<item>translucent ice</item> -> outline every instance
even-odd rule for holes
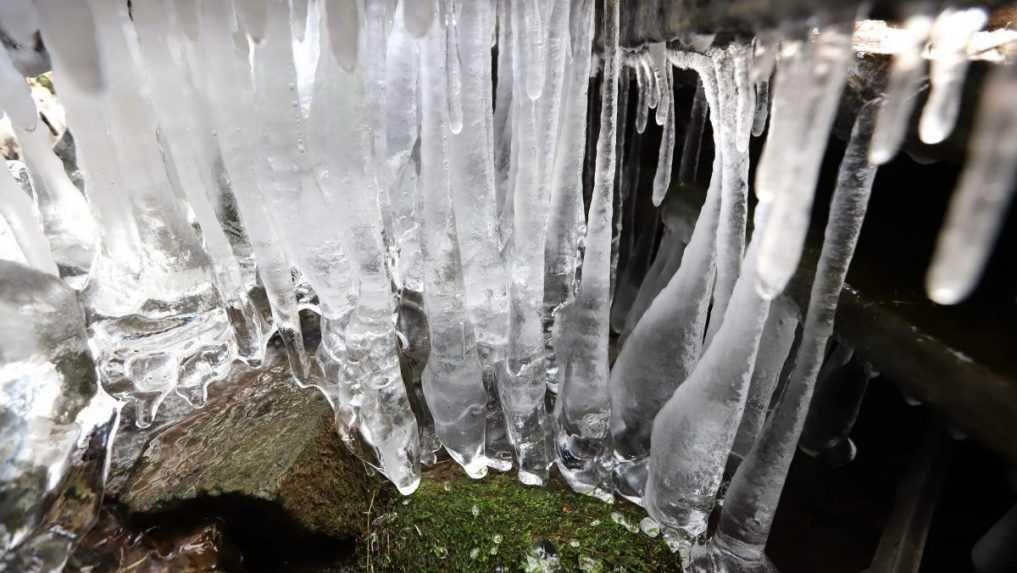
[[[932,26],[931,35],[933,58],[930,71],[931,90],[919,122],[919,136],[924,143],[933,144],[941,142],[949,136],[956,122],[960,107],[965,77],[969,62],[966,49],[971,37],[985,25],[989,16],[982,7],[964,9],[946,8],[936,19]]]

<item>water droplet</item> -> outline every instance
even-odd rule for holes
[[[433,552],[435,556],[442,560],[446,559],[449,553],[446,547],[442,546],[433,546]]]
[[[471,514],[475,517],[479,516],[480,512],[480,508],[475,504],[474,504],[471,509]]]
[[[496,534],[493,536],[493,540],[495,544],[499,544],[502,542],[503,538],[504,537],[500,534]]]
[[[652,538],[656,538],[660,532],[660,525],[650,517],[645,517],[640,521],[639,526],[640,529],[643,533]]]
[[[475,560],[479,557],[480,553],[481,552],[479,548],[474,548],[470,550],[469,556],[471,560]]]

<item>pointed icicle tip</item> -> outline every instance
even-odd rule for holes
[[[427,34],[431,26],[434,15],[434,0],[402,0],[403,8],[403,18],[406,29],[414,38],[422,38]]]
[[[329,0],[326,9],[326,21],[330,43],[334,57],[339,65],[348,72],[352,72],[356,67],[358,52],[359,18],[356,0]]]

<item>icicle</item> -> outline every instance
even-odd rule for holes
[[[265,36],[267,32],[267,17],[266,3],[272,0],[233,0],[233,7],[236,13],[237,19],[248,36],[256,42],[260,42]],[[346,0],[335,0],[334,1],[341,2]]]
[[[732,448],[726,473],[730,477],[754,446],[767,417],[773,394],[776,389],[793,344],[801,313],[797,305],[785,296],[780,296],[773,301],[764,329],[756,359],[745,407]]]
[[[0,215],[5,221],[28,264],[39,271],[58,276],[58,269],[51,253],[49,243],[44,234],[31,200],[15,181],[9,170],[4,166],[0,171]]]
[[[498,213],[499,229],[504,243],[511,233],[511,211],[506,212],[506,205],[511,203],[512,187],[510,176],[511,171],[513,119],[513,82],[514,54],[516,50],[513,44],[515,34],[512,29],[512,15],[513,3],[509,0],[497,0],[498,39],[497,44],[497,80],[493,126],[493,135],[496,201]]]
[[[708,345],[721,325],[719,320],[726,316],[725,312],[741,268],[745,246],[748,198],[748,181],[749,160],[747,152],[737,150],[737,140],[744,136],[736,130],[740,128],[751,129],[747,123],[738,119],[737,66],[732,65],[732,60],[741,56],[741,49],[733,45],[727,50],[714,50],[711,64],[704,61],[698,68],[700,75],[716,74],[719,105],[711,115],[719,125],[720,151],[723,171],[721,212],[717,240],[717,282],[714,289],[712,317],[706,339]]]
[[[958,304],[974,290],[983,271],[1012,201],[1017,173],[1014,169],[1017,158],[1017,147],[1014,142],[1017,131],[1017,103],[1014,98],[1017,86],[1017,66],[997,66],[986,83],[969,145],[969,156],[951,201],[943,229],[940,233],[926,282],[929,298],[940,304]]]
[[[964,80],[969,63],[966,48],[971,37],[983,27],[989,18],[984,8],[973,8],[958,10],[947,8],[936,19],[931,30],[932,56],[930,75],[931,90],[919,122],[919,136],[924,143],[935,144],[944,141],[953,129],[958,115],[963,93]]]
[[[524,47],[523,56],[526,60],[525,66],[526,72],[525,80],[526,94],[532,100],[536,100],[541,97],[544,88],[545,76],[545,67],[544,63],[546,56],[545,40],[547,28],[542,20],[542,9],[545,2],[538,0],[521,0],[522,8],[522,21],[517,29]],[[559,8],[563,5],[560,1],[555,3]]]
[[[905,23],[905,39],[894,58],[890,69],[885,92],[879,113],[869,155],[871,161],[876,164],[886,163],[896,154],[906,135],[925,68],[923,54],[932,26],[932,17],[923,13],[910,16]]]
[[[463,60],[463,91],[470,95],[462,100],[463,130],[450,138],[449,155],[453,198],[462,264],[466,313],[476,334],[478,352],[488,393],[488,443],[487,464],[503,472],[511,468],[511,452],[504,429],[505,419],[498,401],[497,375],[503,369],[506,355],[509,302],[507,269],[502,258],[496,197],[493,140],[487,120],[491,113],[492,87],[491,53],[489,39],[490,20],[496,18],[491,5],[485,2],[464,2],[462,6],[459,27],[459,47]]]
[[[869,383],[877,374],[867,363],[855,356],[854,349],[843,340],[835,337],[833,350],[829,354],[818,375],[812,401],[799,443],[799,449],[804,453],[833,467],[840,467],[854,460],[857,455],[857,448],[850,436],[858,417]]]
[[[734,69],[733,73],[734,81],[736,109],[736,119],[734,131],[736,153],[745,154],[748,150],[748,145],[751,138],[756,108],[754,87],[750,80],[750,66],[749,61],[751,54],[749,47],[733,43],[729,48],[730,56]]]
[[[646,77],[646,69],[639,60],[633,68],[637,82],[636,122],[635,126],[637,133],[641,134],[645,132],[649,113],[649,107],[648,103],[649,95],[648,79]]]
[[[548,199],[541,194],[546,187],[541,182],[543,141],[539,138],[543,127],[538,122],[538,111],[545,97],[538,101],[531,100],[526,93],[531,61],[526,55],[533,48],[530,44],[532,30],[527,28],[522,11],[512,9],[512,20],[513,127],[511,172],[509,181],[513,186],[513,229],[510,254],[510,304],[509,341],[507,367],[504,378],[499,378],[499,391],[511,439],[519,462],[519,479],[525,484],[538,485],[546,483],[551,458],[546,437],[550,430],[544,404],[545,384],[544,343],[542,332],[542,311],[545,234],[545,217]]]
[[[755,83],[755,109],[752,128],[752,136],[757,137],[761,136],[764,132],[766,128],[769,112],[770,101],[769,100],[769,79]]]
[[[290,9],[293,38],[298,42],[304,42],[308,26],[308,4],[313,0],[291,0],[291,11]]]
[[[463,128],[463,90],[461,72],[462,65],[458,24],[457,22],[459,7],[456,0],[445,0],[448,6],[443,32],[445,39],[446,47],[444,54],[447,90],[447,112],[449,120],[448,128],[453,134],[459,134]]]
[[[656,107],[655,120],[658,126],[663,126],[667,123],[673,102],[673,91],[671,66],[667,59],[667,49],[665,43],[650,44],[649,52],[652,64],[656,74],[657,84],[659,93]]]
[[[814,383],[822,362],[828,338],[832,333],[837,303],[861,228],[876,169],[867,159],[875,112],[871,103],[863,107],[856,122],[839,172],[837,185],[832,202],[819,264],[813,284],[801,344],[797,353],[789,384],[779,405],[768,421],[757,443],[736,473],[728,490],[718,529],[710,544],[693,548],[691,570],[714,572],[727,571],[731,567],[769,570],[773,568],[764,551],[772,522],[810,403]]]
[[[425,36],[431,28],[431,24],[434,17],[434,8],[435,0],[402,0],[401,3],[403,9],[402,12],[406,30],[413,36],[417,38],[421,38]]]
[[[715,155],[713,174],[705,201],[680,267],[631,332],[612,369],[609,386],[611,398],[611,431],[616,463],[614,472],[615,488],[618,494],[638,503],[642,498],[653,418],[661,407],[694,368],[702,351],[706,318],[714,274],[714,244],[721,201],[720,153]],[[690,59],[704,57],[680,52],[669,52],[669,58],[676,67],[685,68],[690,67]],[[715,110],[717,105],[716,84],[709,75],[702,78],[707,99]],[[715,137],[719,139],[720,130],[718,125],[714,130]]]
[[[51,149],[47,129],[36,129],[30,132],[14,127],[23,157],[32,175],[35,203],[41,218],[43,228],[61,275],[72,287],[79,290],[84,286],[97,250],[98,233],[87,203],[81,193],[69,179],[60,160]]]
[[[199,19],[201,27],[199,35],[203,52],[209,55],[202,70],[206,76],[204,97],[210,107],[220,112],[210,115],[215,127],[216,137],[235,196],[241,219],[245,225],[257,263],[258,273],[269,301],[274,326],[282,339],[292,373],[299,383],[307,383],[309,374],[309,358],[304,347],[289,259],[283,249],[280,235],[266,215],[253,164],[257,155],[254,130],[249,119],[254,114],[248,60],[233,52],[234,46],[229,35],[232,14],[224,3],[205,3]],[[327,388],[321,387],[325,395],[331,395]]]
[[[675,145],[675,115],[673,91],[671,86],[673,76],[673,72],[669,63],[667,63],[662,84],[665,88],[662,102],[657,107],[657,118],[664,116],[665,120],[658,157],[657,169],[653,182],[652,201],[654,206],[660,206],[664,199],[670,187]],[[661,109],[669,110],[662,113]]]
[[[326,16],[327,35],[331,38],[330,44],[333,55],[341,67],[348,72],[352,71],[357,65],[358,56],[359,18],[357,0],[328,0],[325,12]],[[270,2],[274,0],[255,0]]]
[[[169,19],[165,17],[173,12],[173,6],[149,2],[134,8],[132,14],[140,35],[140,46],[146,70],[159,70],[147,75],[169,169],[178,192],[189,204],[201,229],[202,240],[215,269],[216,282],[224,301],[241,357],[250,364],[257,365],[262,361],[268,336],[268,327],[247,294],[256,285],[246,283],[228,240],[208,199],[217,195],[212,151],[203,144],[208,133],[195,94],[184,72],[171,56]]]
[[[437,435],[453,459],[462,466],[471,478],[486,476],[485,439],[487,393],[485,388],[472,325],[468,322],[463,297],[464,282],[456,227],[457,219],[452,209],[447,123],[447,76],[443,63],[445,57],[447,29],[435,24],[425,38],[420,52],[421,122],[421,171],[420,175],[422,232],[426,266],[424,296],[430,330],[431,350],[423,375],[424,394],[435,421]],[[487,23],[481,19],[477,26],[486,41]],[[487,138],[480,129],[481,139]]]
[[[386,128],[383,106],[388,92],[386,80],[386,63],[388,40],[391,16],[388,1],[380,0],[364,2],[364,16],[361,23],[362,29],[354,32],[354,42],[358,32],[362,37],[363,53],[358,56],[363,66],[362,72],[367,110],[367,121],[372,134],[372,161],[376,170],[379,183],[383,185],[391,178],[386,167]]]
[[[702,81],[699,80],[690,113],[690,117],[682,148],[681,162],[679,167],[678,178],[680,184],[687,185],[695,181],[697,176],[704,128],[709,110],[707,104]]]
[[[45,43],[49,51],[60,53],[67,63],[65,72],[78,89],[88,93],[94,93],[103,89],[105,83],[104,72],[97,44],[95,23],[89,3],[84,1],[68,2],[61,0],[35,0],[34,4],[41,20],[46,22]]]
[[[630,83],[623,57],[619,66],[618,120],[616,130],[616,162],[618,166],[615,171],[615,192],[613,196],[613,220],[611,245],[610,288],[612,304],[611,333],[621,330],[614,327],[618,324],[617,315],[627,311],[619,305],[616,314],[615,304],[616,300],[621,300],[622,307],[626,304],[625,300],[632,300],[627,296],[622,299],[615,299],[618,288],[618,275],[620,270],[618,265],[623,262],[622,253],[622,239],[624,232],[624,222],[627,216],[625,206],[630,200],[625,193],[626,187],[623,182],[625,175],[624,167],[628,161],[626,149],[629,120],[629,107]]]
[[[566,323],[571,332],[567,356],[562,357],[564,372],[556,410],[556,446],[558,466],[569,485],[576,491],[612,500],[608,471],[609,460],[606,454],[610,408],[608,392],[609,365],[608,361],[612,214],[615,173],[618,79],[621,60],[618,46],[619,30],[619,0],[607,0],[605,4],[602,35],[604,39],[602,101],[593,196],[588,219],[582,281],[574,304],[567,313]]]
[[[757,287],[763,296],[772,298],[781,292],[798,266],[808,228],[818,175],[829,134],[852,55],[849,32],[842,26],[831,26],[821,30],[812,41],[791,43],[784,47],[785,53],[777,72],[777,91],[774,102],[774,115],[769,136],[756,174],[756,191],[760,202],[773,204],[770,215],[775,222],[764,230],[757,269],[758,278]]]
[[[5,48],[0,55],[0,111],[4,112],[15,127],[30,131],[35,129],[38,122],[38,115],[28,84],[12,63]]]

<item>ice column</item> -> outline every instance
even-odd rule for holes
[[[393,317],[395,309],[384,257],[378,183],[371,147],[371,133],[368,126],[365,85],[359,71],[347,71],[324,54],[320,60],[310,120],[312,158],[317,182],[333,214],[337,214],[342,244],[356,275],[357,299],[344,330],[328,341],[331,360],[337,371],[339,390],[337,421],[341,435],[356,432],[377,458],[380,471],[405,495],[415,491],[420,479],[418,430],[400,374]],[[331,40],[334,29],[329,29],[326,40]]]
[[[0,569],[7,571],[60,571],[75,545],[96,521],[103,488],[106,452],[117,416],[114,402],[99,389],[94,362],[89,351],[83,315],[74,291],[53,275],[16,263],[0,260],[0,497],[5,505],[0,517]]]
[[[768,298],[773,298],[782,291],[798,265],[809,225],[816,184],[831,127],[852,56],[850,30],[844,25],[832,25],[821,29],[816,36],[807,41],[789,42],[782,46],[783,53],[777,71],[776,80],[777,86],[770,132],[756,175],[756,191],[760,202],[772,204],[770,216],[775,223],[764,229],[757,268],[759,293]]]
[[[876,169],[867,159],[875,115],[874,105],[870,102],[861,109],[839,170],[837,186],[832,201],[822,251],[812,287],[802,338],[788,386],[779,405],[768,421],[757,443],[737,471],[728,490],[717,532],[709,544],[694,548],[690,570],[698,572],[747,571],[775,571],[764,552],[773,519],[811,400],[813,387],[824,357],[827,341],[832,334],[837,303],[861,228]]]
[[[485,438],[487,397],[473,327],[467,317],[463,292],[464,284],[455,214],[452,208],[449,162],[449,126],[446,84],[448,58],[456,56],[447,52],[445,38],[447,31],[435,23],[420,49],[421,127],[421,171],[420,175],[422,231],[425,263],[424,297],[430,329],[431,350],[423,375],[424,393],[434,419],[437,435],[453,459],[463,467],[470,477],[479,478],[486,475]],[[487,33],[486,22],[481,20],[483,35]],[[463,219],[471,216],[470,211],[461,211]],[[480,136],[486,142],[484,132],[480,128]]]
[[[237,343],[239,355],[252,365],[258,365],[263,358],[269,328],[247,294],[255,285],[246,283],[229,241],[215,214],[210,198],[218,195],[213,152],[206,144],[208,131],[202,120],[202,107],[180,61],[173,58],[174,51],[182,58],[182,46],[173,42],[184,37],[180,31],[175,34],[172,24],[173,6],[164,3],[146,2],[134,7],[132,14],[135,26],[138,31],[145,75],[153,101],[168,169],[172,176],[170,180],[187,201],[201,230],[201,239],[215,269],[216,284],[224,301]]]
[[[926,282],[929,297],[939,304],[955,304],[965,299],[974,289],[984,269],[1013,197],[1017,171],[1014,167],[1017,162],[1017,147],[1014,143],[1017,132],[1017,103],[1014,98],[1017,81],[1017,65],[1001,66],[995,69],[983,89],[983,93],[968,152],[968,159],[950,203],[945,225],[939,236],[936,249]]]
[[[303,342],[291,269],[291,263],[281,243],[282,238],[266,214],[255,167],[258,154],[254,127],[249,119],[253,114],[253,89],[246,53],[237,51],[231,38],[233,13],[225,3],[205,3],[200,15],[199,48],[208,56],[200,73],[204,74],[204,101],[218,113],[209,114],[216,132],[216,141],[227,170],[233,192],[257,262],[257,271],[269,300],[274,326],[281,336],[291,369],[297,381],[308,382],[310,364]]]
[[[532,49],[528,42],[533,31],[526,26],[523,11],[512,6],[512,96],[512,157],[509,181],[512,185],[512,221],[513,231],[510,244],[510,310],[508,358],[504,377],[499,377],[499,392],[504,410],[510,439],[515,449],[519,467],[519,480],[531,485],[541,485],[546,482],[551,461],[548,418],[544,406],[545,383],[544,342],[542,331],[542,315],[545,232],[548,198],[542,194],[547,188],[541,182],[543,142],[540,137],[542,126],[538,122],[538,110],[543,102],[532,100],[527,92],[528,66],[535,65],[528,56]]]
[[[743,264],[745,268],[738,280],[721,327],[693,371],[658,412],[653,422],[650,458],[644,498],[644,505],[651,517],[689,542],[704,534],[746,401],[759,344],[770,305],[755,289],[753,267],[758,259],[759,239],[756,235]],[[766,230],[767,215],[765,206],[756,212],[755,221],[759,230]]]
[[[605,4],[603,35],[605,47],[602,57],[603,73],[600,126],[597,150],[593,196],[588,217],[581,283],[575,300],[565,315],[564,325],[570,333],[567,354],[560,356],[563,372],[555,416],[555,440],[558,466],[566,480],[575,491],[611,500],[607,451],[610,413],[608,347],[609,339],[612,214],[615,173],[618,83],[621,60],[618,46],[619,28],[619,0],[608,0]]]
[[[931,90],[919,122],[919,136],[924,143],[933,144],[941,142],[947,138],[955,125],[961,104],[965,76],[969,64],[967,50],[968,41],[987,23],[988,15],[982,7],[963,9],[946,8],[936,19],[931,30],[932,60],[930,71]]]
[[[85,198],[69,178],[60,159],[54,153],[49,143],[48,129],[40,126],[30,132],[14,126],[23,157],[32,177],[34,197],[44,231],[61,276],[74,288],[81,289],[84,285],[97,250],[98,232]]]
[[[511,467],[511,453],[505,433],[504,420],[497,394],[497,375],[505,366],[509,302],[507,269],[502,256],[499,228],[492,129],[489,120],[492,104],[492,83],[490,29],[495,15],[490,2],[463,2],[461,7],[457,29],[459,36],[458,49],[462,64],[462,88],[465,94],[461,102],[463,125],[459,133],[449,136],[449,143],[452,192],[465,292],[464,301],[467,314],[476,336],[477,347],[489,396],[488,461],[493,468],[505,471]]]
[[[173,390],[193,403],[202,404],[208,384],[226,376],[236,351],[227,316],[212,281],[213,269],[174,192],[157,146],[152,109],[144,94],[125,33],[130,32],[126,7],[112,0],[89,1],[99,31],[101,67],[118,71],[107,76],[106,90],[96,95],[79,89],[66,69],[75,59],[66,59],[64,50],[74,50],[74,46],[60,41],[50,43],[58,90],[61,94],[85,165],[90,203],[101,229],[102,245],[84,295],[93,345],[99,349],[99,370],[104,387],[117,398],[136,402],[138,425],[144,427],[152,421],[163,398]],[[43,33],[46,37],[62,28],[49,23],[67,16],[59,11],[43,12]]]

